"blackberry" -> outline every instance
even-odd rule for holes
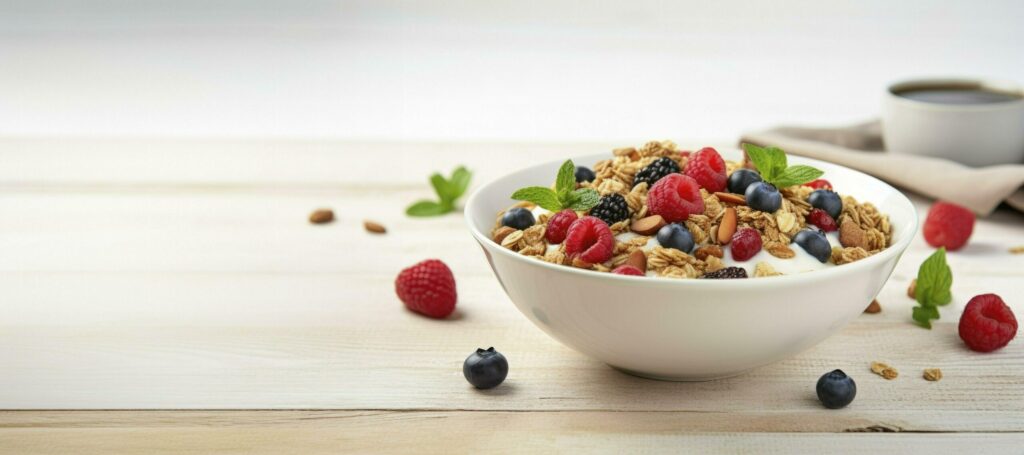
[[[714,272],[706,273],[702,278],[711,279],[727,279],[748,278],[747,272],[743,268],[737,267],[727,267]]]
[[[601,197],[597,205],[590,210],[589,215],[599,218],[607,224],[611,225],[617,222],[628,219],[630,216],[628,204],[622,195],[617,193],[614,193]]]
[[[634,187],[642,182],[647,182],[649,187],[659,180],[667,175],[680,172],[680,168],[677,162],[667,157],[661,157],[639,171],[635,176],[633,183]]]

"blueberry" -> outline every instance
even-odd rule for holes
[[[480,348],[466,358],[463,367],[463,373],[468,382],[478,389],[489,389],[497,386],[503,382],[508,373],[508,363],[505,357],[492,347],[485,350]]]
[[[856,385],[853,379],[847,376],[842,370],[837,369],[822,375],[817,382],[816,389],[817,395],[822,404],[829,409],[837,409],[845,407],[853,401],[856,395]]]
[[[729,193],[744,194],[746,190],[751,184],[763,181],[759,173],[749,169],[739,169],[730,174],[727,184]]]
[[[827,262],[831,255],[831,245],[824,234],[820,230],[804,229],[797,233],[793,241],[811,255],[823,263]]]
[[[527,229],[535,224],[535,218],[531,211],[520,207],[509,209],[502,217],[502,225],[521,230]]]
[[[774,185],[764,182],[756,182],[747,187],[745,194],[745,198],[748,206],[754,209],[764,212],[773,213],[781,207],[782,197],[778,190]]]
[[[838,194],[830,190],[824,189],[814,190],[809,196],[808,201],[812,207],[821,209],[828,213],[834,220],[839,221],[839,217],[842,211],[843,204],[841,199]]]
[[[577,183],[588,182],[593,181],[596,177],[594,171],[586,167],[582,166],[577,166],[575,170],[575,179]]]
[[[688,253],[694,248],[694,243],[693,236],[684,225],[677,223],[672,223],[661,228],[658,232],[656,237],[661,246],[668,248],[673,248]]]

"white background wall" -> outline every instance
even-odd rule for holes
[[[0,135],[50,134],[322,137],[416,140],[594,140],[669,137],[677,139],[731,139],[741,131],[781,123],[832,124],[863,120],[876,114],[881,92],[888,81],[920,75],[980,75],[1024,82],[1024,1],[959,2],[870,0],[835,2],[789,0],[772,2],[713,1],[659,2],[536,1],[300,2],[264,1],[0,2]]]

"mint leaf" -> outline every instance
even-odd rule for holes
[[[532,202],[545,209],[554,212],[561,210],[562,203],[557,194],[550,188],[535,186],[531,187],[522,188],[513,193],[511,197],[512,199]]]
[[[761,175],[762,179],[766,181],[773,177],[773,173],[775,168],[774,159],[774,155],[766,149],[749,143],[744,143],[742,146],[748,157],[753,163]]]
[[[555,184],[555,190],[559,195],[566,194],[575,189],[576,184],[575,175],[575,166],[571,160],[567,160],[560,168],[558,172]]]
[[[771,158],[771,174],[772,178],[779,178],[783,172],[787,167],[787,158],[784,151],[776,147],[767,147],[765,150]]]
[[[438,173],[435,173],[430,176],[430,182],[439,198],[443,203],[447,201],[450,203],[455,197],[455,190],[445,178]]]
[[[600,197],[598,192],[589,188],[582,188],[569,193],[572,197],[572,201],[564,207],[577,211],[583,211],[588,210],[598,204]]]
[[[952,281],[951,271],[946,262],[945,248],[939,248],[921,264],[918,272],[915,296],[919,306],[913,308],[913,319],[923,326],[930,329],[930,319],[939,319],[938,306],[946,305],[952,301],[951,289]]]
[[[449,184],[454,191],[454,195],[453,200],[465,194],[470,182],[472,174],[464,166],[460,166],[454,170],[450,179],[449,180]]]
[[[406,214],[410,216],[420,217],[435,216],[443,214],[451,211],[451,207],[433,201],[423,200],[413,204],[406,209]]]
[[[798,185],[812,181],[822,176],[824,172],[811,166],[801,165],[794,165],[786,168],[778,175],[774,179],[773,184],[778,188],[785,188],[791,186]]]

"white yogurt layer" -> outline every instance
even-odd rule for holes
[[[721,246],[724,254],[722,261],[727,267],[739,267],[745,269],[749,277],[753,277],[753,273],[757,263],[764,262],[770,265],[777,271],[783,274],[792,274],[812,271],[836,266],[830,262],[822,263],[795,243],[790,243],[790,248],[796,253],[793,258],[784,259],[773,256],[763,249],[748,260],[740,262],[733,259],[730,245]],[[832,247],[841,246],[838,237],[838,232],[830,232],[825,235]],[[625,242],[639,235],[628,231],[614,236],[618,242]],[[653,234],[643,249],[648,252],[661,245]],[[540,207],[536,207],[531,211],[536,217],[550,212]],[[559,244],[548,244],[548,252],[558,248]],[[647,271],[646,276],[658,276],[652,271]]]

